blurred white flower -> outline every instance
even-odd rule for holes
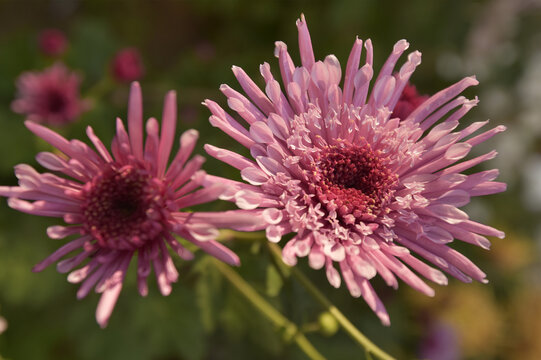
[[[7,329],[8,325],[7,321],[5,320],[6,319],[0,316],[0,334],[1,334]]]
[[[522,195],[523,201],[525,205],[528,209],[533,211],[537,211],[541,210],[541,155],[535,154],[528,159],[524,165],[523,169],[524,177],[524,190]]]

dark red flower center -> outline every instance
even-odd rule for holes
[[[391,198],[398,176],[388,169],[384,158],[379,151],[374,151],[368,143],[362,146],[348,144],[343,146],[330,146],[320,151],[316,156],[312,165],[312,169],[315,180],[310,189],[315,193],[320,202],[330,211],[336,211],[343,218],[346,223],[353,223],[355,219],[366,220],[373,220],[380,213]]]
[[[47,94],[45,101],[45,106],[48,112],[51,113],[62,113],[67,104],[67,100],[63,94],[58,91],[49,91]]]
[[[85,185],[83,192],[85,198],[83,207],[84,223],[85,232],[92,235],[102,247],[118,249],[135,249],[160,235],[166,222],[164,218],[167,214],[167,203],[168,196],[165,195],[165,186],[161,181],[152,177],[146,170],[127,165],[119,168],[113,166],[109,167]]]
[[[397,103],[394,108],[392,113],[391,118],[399,118],[400,120],[404,120],[418,107],[425,101],[430,97],[424,95],[420,95],[417,91],[415,86],[408,83],[405,87]]]

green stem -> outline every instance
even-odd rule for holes
[[[303,333],[316,332],[321,330],[321,327],[319,323],[317,322],[310,322],[312,323],[307,323],[303,325],[302,324],[301,330]]]
[[[333,315],[338,322],[351,338],[361,345],[365,350],[383,360],[394,360],[394,358],[382,350],[356,328],[329,299],[328,300],[307,277],[299,270],[295,267],[290,268],[291,273],[306,289],[329,313]],[[268,243],[268,246],[274,256],[281,260],[281,249],[276,244]]]
[[[218,241],[231,240],[235,239],[240,240],[260,240],[265,238],[264,232],[259,231],[257,232],[242,232],[226,229],[221,229],[219,236],[215,239]]]
[[[232,285],[243,295],[268,319],[277,326],[285,330],[286,335],[291,335],[291,339],[294,340],[304,353],[312,360],[325,360],[324,356],[320,354],[304,335],[299,330],[297,326],[285,317],[273,307],[261,296],[229,266],[213,258],[213,264]]]

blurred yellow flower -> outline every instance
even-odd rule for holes
[[[541,286],[529,287],[515,293],[511,302],[510,313],[510,319],[514,319],[510,326],[510,330],[505,332],[511,337],[512,341],[509,353],[505,358],[511,359],[532,360],[541,359],[541,343],[540,339],[541,329]]]

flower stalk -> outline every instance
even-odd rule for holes
[[[324,360],[325,358],[309,341],[296,325],[290,321],[271,305],[261,296],[229,266],[219,261],[213,259],[212,263],[229,282],[248,300],[270,321],[276,326],[284,330],[285,334],[289,335],[290,337],[309,358],[313,360]]]
[[[365,349],[367,353],[371,354],[383,360],[393,360],[394,358],[381,349],[357,329],[331,301],[321,292],[317,288],[302,272],[295,267],[291,267],[289,270],[294,278],[295,277],[314,299],[320,303],[324,309],[330,313],[337,321],[350,337]],[[276,264],[286,265],[281,260],[281,249],[276,244],[268,243],[268,247],[273,255],[277,258]]]

